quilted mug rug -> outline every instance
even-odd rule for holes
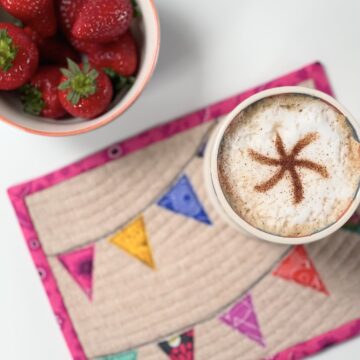
[[[74,359],[167,360],[299,359],[360,333],[360,308],[358,304],[360,293],[360,263],[359,218],[356,214],[345,227],[325,240],[304,246],[278,245],[246,237],[222,221],[210,203],[203,184],[203,153],[207,138],[215,122],[232,110],[238,103],[258,91],[277,86],[298,85],[316,88],[331,94],[331,89],[321,63],[314,63],[290,74],[124,141],[50,174],[11,188],[9,194],[30,252],[59,325]]]

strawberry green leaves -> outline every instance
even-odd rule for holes
[[[135,81],[135,77],[132,76],[128,77],[123,76],[119,74],[115,71],[110,68],[104,68],[103,71],[108,75],[111,80],[112,84],[113,85],[115,94],[125,89],[127,89],[132,86]]]
[[[72,116],[87,119],[91,119],[103,113],[108,107],[111,101],[113,94],[113,90],[111,82],[108,76],[98,67],[95,68],[86,61],[82,64],[78,65],[68,58],[68,69],[61,69],[62,75],[58,89],[58,93],[60,101],[65,110]]]
[[[87,61],[85,61],[81,69],[80,66],[70,59],[67,59],[68,65],[68,69],[62,68],[61,72],[67,79],[60,84],[59,87],[60,90],[69,90],[67,98],[71,103],[75,105],[79,102],[81,98],[85,98],[95,94],[97,89],[96,84],[96,80],[99,74],[95,69],[92,69]]]
[[[137,0],[131,0],[131,3],[133,7],[133,14],[134,18],[140,18],[141,16],[141,12],[139,6],[136,1]]]
[[[20,91],[21,93],[21,101],[23,105],[24,109],[25,112],[30,114],[33,115],[40,115],[45,105],[45,103],[42,97],[42,95],[41,91],[34,86],[30,84],[27,84],[22,87]]]
[[[2,71],[6,71],[10,69],[12,66],[13,62],[16,57],[17,51],[17,49],[13,43],[12,39],[9,35],[7,30],[5,29],[1,29],[0,32],[0,67]]]

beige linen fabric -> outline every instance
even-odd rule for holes
[[[91,303],[55,257],[50,259],[54,273],[77,332],[88,356],[92,357],[133,348],[147,342],[155,342],[178,331],[217,315],[221,309],[235,301],[239,296],[244,291],[275,263],[287,248],[243,236],[223,222],[212,207],[205,193],[202,178],[202,159],[194,158],[184,170],[214,225],[210,226],[171,212],[154,204],[144,211],[143,215],[157,268],[155,272],[110,243],[106,238],[96,244],[95,254],[93,299]]]
[[[179,171],[192,156],[199,144],[199,140],[204,136],[212,123],[206,123],[188,132],[182,133],[124,157],[110,162],[43,191],[35,193],[25,198],[43,247],[46,253],[51,254],[65,251],[69,248],[79,245],[108,233],[137,213],[156,197],[176,176]]]
[[[242,334],[225,325],[216,317],[194,327],[195,360],[232,360],[236,359],[247,360],[261,359],[298,343],[312,338],[337,327],[347,322],[360,317],[360,309],[358,305],[358,299],[360,292],[360,279],[358,275],[360,270],[360,237],[345,231],[340,231],[323,241],[308,245],[307,249],[329,292],[329,296],[314,290],[269,274],[261,281],[251,289],[253,303],[266,345],[265,349]],[[139,360],[158,360],[163,359],[154,344],[139,349]]]
[[[164,360],[169,359],[157,345],[159,341],[194,327],[195,335],[195,360],[232,360],[239,358],[246,360],[260,359],[332,329],[360,316],[360,309],[357,305],[360,292],[360,236],[342,230],[327,239],[306,247],[330,295],[271,275],[271,271],[286,255],[290,248],[245,237],[224,222],[217,214],[206,195],[202,174],[203,160],[193,155],[212,124],[204,124],[130,155],[119,159],[28,197],[27,204],[75,329],[88,357],[92,358],[137,348],[138,360]],[[157,205],[156,200],[165,193],[181,173],[188,176],[200,201],[212,222],[211,226],[172,212]],[[110,234],[126,225],[142,212],[157,271],[152,269],[109,242]],[[93,274],[93,300],[89,300],[82,290],[53,254],[62,253],[96,240]],[[266,344],[264,348],[219,320],[219,316],[247,292],[251,293],[259,324]]]

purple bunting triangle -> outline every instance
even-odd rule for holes
[[[158,205],[166,209],[171,211],[185,216],[206,224],[211,225],[212,223],[205,211],[196,194],[187,176],[183,175],[167,193],[158,201]]]
[[[94,245],[77,250],[64,254],[57,256],[60,262],[85,293],[91,301],[92,295],[92,279],[93,271],[94,249]]]
[[[265,347],[265,345],[254,308],[251,295],[249,293],[238,302],[226,313],[220,317],[220,320],[229,326],[236,330],[245,335],[252,340]]]
[[[197,156],[201,158],[205,157],[204,156],[207,144],[207,141],[203,141],[200,145],[197,151]]]

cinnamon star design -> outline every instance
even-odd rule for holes
[[[279,170],[268,180],[254,187],[256,191],[263,193],[271,189],[284,177],[286,172],[289,172],[291,177],[293,192],[293,199],[295,204],[300,203],[304,198],[304,188],[296,168],[299,167],[305,168],[319,173],[322,177],[327,178],[329,177],[326,167],[306,159],[297,159],[298,156],[303,149],[317,139],[318,134],[314,132],[310,132],[297,142],[289,154],[286,153],[283,141],[279,134],[277,133],[275,142],[276,150],[279,155],[279,159],[272,158],[261,154],[254,150],[249,149],[249,154],[252,159],[261,164],[270,166],[279,167]]]

